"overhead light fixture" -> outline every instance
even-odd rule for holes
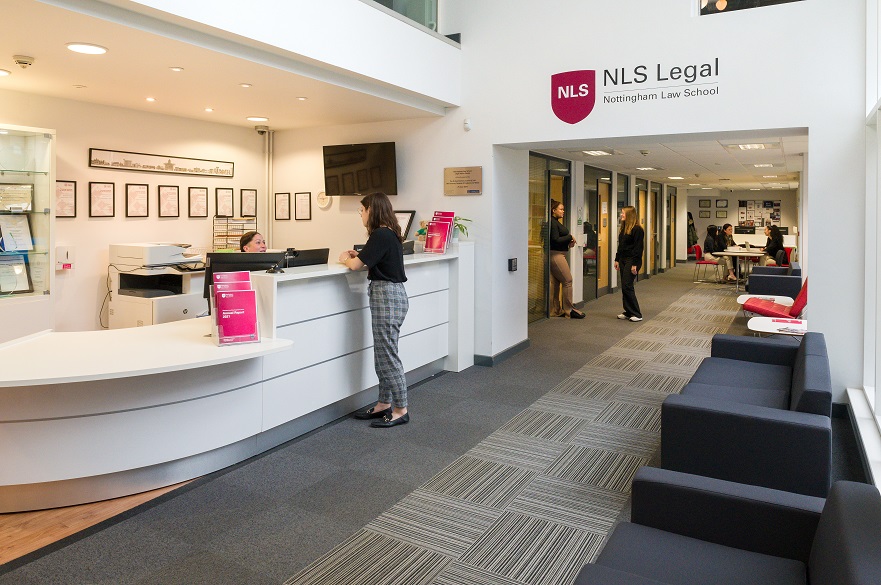
[[[256,116],[250,116],[252,117],[247,117],[247,120],[253,122],[268,122],[269,118],[268,117]]]
[[[66,47],[71,51],[82,54],[95,55],[99,55],[107,53],[108,49],[99,45],[88,43],[76,42],[66,43]]]
[[[778,178],[778,175],[763,175],[763,178]]]
[[[612,155],[612,153],[607,151],[601,150],[590,150],[588,151],[581,151],[585,154],[592,156],[605,156]]]
[[[153,97],[147,97],[146,100],[148,102],[154,102],[157,100]]]
[[[1,134],[5,135],[9,133],[9,131],[7,130],[0,130],[0,134]]]
[[[700,186],[700,184],[698,183],[689,183],[689,186]]]
[[[248,83],[240,83],[239,86],[243,88],[248,88],[252,87],[252,84]]]
[[[83,84],[75,84],[72,86],[76,89],[83,89],[87,88],[87,86]]]
[[[761,163],[752,165],[756,168],[772,168],[774,164],[768,163]]]
[[[711,188],[709,187],[703,187],[702,190],[711,190]]]
[[[756,188],[750,188],[751,191],[759,191],[762,189]]]
[[[305,101],[309,98],[302,96],[298,97],[296,97],[296,100],[301,101]]]
[[[214,109],[209,107],[207,107],[203,110],[206,112],[210,112],[209,113],[214,111]]]
[[[179,67],[175,66],[173,67],[169,67],[169,69],[173,72],[180,72],[184,71],[184,69],[183,67]]]
[[[760,143],[758,144],[740,144],[736,145],[742,150],[750,150],[765,149],[765,145]]]
[[[672,176],[671,176],[667,178],[671,180],[684,180],[684,177]]]
[[[11,72],[7,70],[1,69],[0,70],[0,77],[3,77],[11,75]]]
[[[643,171],[650,171],[659,170],[653,167],[637,167],[636,170]]]

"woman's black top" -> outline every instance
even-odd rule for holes
[[[778,240],[779,241],[774,241],[769,237],[766,244],[764,253],[772,258],[776,257],[778,251],[784,250],[783,242]]]
[[[550,249],[556,251],[567,251],[569,248],[569,242],[573,240],[567,227],[555,218],[552,218],[550,222]]]
[[[713,235],[708,234],[705,239],[704,244],[704,253],[713,253],[715,249],[715,239]]]
[[[391,229],[384,227],[379,227],[371,233],[366,244],[358,254],[358,258],[368,267],[368,279],[402,283],[407,281],[404,270],[402,243]]]
[[[641,269],[644,247],[644,242],[645,234],[643,228],[637,224],[632,229],[629,235],[619,231],[617,254],[616,252],[615,261],[621,263],[628,263],[637,267],[637,270]]]

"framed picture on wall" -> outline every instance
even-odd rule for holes
[[[179,217],[179,186],[161,185],[158,188],[158,213],[159,217]]]
[[[727,211],[723,210],[717,210],[716,213],[716,218],[727,218]]]
[[[115,217],[115,183],[109,182],[89,182],[89,217]]]
[[[216,188],[216,217],[234,217],[234,205],[233,200],[234,192],[232,188]]]
[[[728,206],[728,200],[726,199],[717,199],[716,198],[715,203],[716,208],[727,208]]]
[[[126,217],[149,217],[149,186],[146,184],[126,184]]]
[[[275,193],[275,220],[291,220],[290,205],[290,193]]]
[[[710,211],[699,211],[699,218],[709,218],[712,216],[711,215]]]
[[[700,199],[699,202],[699,207],[702,208],[710,208],[711,206],[711,200],[709,199]]]
[[[56,218],[72,218],[76,217],[76,181],[72,181],[56,180]]]
[[[204,187],[188,187],[188,213],[189,217],[208,217],[208,188]]]
[[[240,189],[240,212],[242,217],[257,217],[257,189]]]
[[[295,208],[294,213],[296,220],[311,220],[311,192],[300,192],[294,194],[294,204]]]

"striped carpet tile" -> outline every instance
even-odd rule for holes
[[[501,515],[502,510],[476,504],[425,490],[417,489],[366,526],[368,530],[401,540],[450,557],[456,558],[466,551]]]
[[[596,423],[592,423],[582,428],[578,435],[569,442],[577,446],[595,448],[601,450],[627,454],[639,457],[650,458],[658,448],[659,441],[657,432],[630,428],[626,428]]]
[[[630,484],[637,468],[649,462],[649,457],[639,457],[593,448],[587,448],[571,445],[557,461],[548,468],[545,475],[626,493],[630,491]]]
[[[532,585],[558,585],[562,583],[570,583],[581,566],[596,555],[603,539],[602,535],[576,529],[540,519],[513,513],[506,513],[458,560],[509,578]]]
[[[604,423],[621,427],[627,427],[660,432],[660,409],[656,408],[628,403],[614,401],[609,403],[605,410],[596,418],[596,422]]]
[[[451,560],[449,557],[366,530],[362,529],[326,555],[286,582],[285,585],[403,585],[429,585]]]
[[[630,385],[635,387],[659,391],[669,393],[678,393],[688,381],[690,377],[662,375],[664,374],[645,373],[641,373],[631,379]]]
[[[565,442],[576,434],[585,421],[579,418],[527,409],[514,417],[502,426],[500,430],[556,441]]]
[[[549,413],[580,418],[587,420],[594,420],[606,407],[607,401],[595,399],[592,400],[563,394],[549,393],[544,396],[535,402],[530,406],[530,410],[534,410]]]
[[[611,528],[627,500],[628,494],[549,476],[537,476],[526,488],[505,510],[547,520],[575,528],[600,534],[606,534]]]
[[[525,585],[523,582],[501,576],[491,571],[456,561],[449,564],[446,568],[430,585]]]
[[[620,390],[614,397],[615,401],[635,404],[651,408],[660,408],[663,401],[668,395],[667,393],[651,390],[637,388],[625,387]]]
[[[566,448],[566,443],[545,440],[499,430],[495,432],[466,453],[468,456],[509,466],[516,467],[538,472],[542,472],[558,458]]]
[[[485,505],[503,508],[520,493],[537,473],[471,457],[466,455],[459,458],[421,487],[423,489]]]
[[[614,382],[571,377],[556,386],[551,392],[559,394],[565,394],[587,398],[608,399],[616,393],[620,385]]]

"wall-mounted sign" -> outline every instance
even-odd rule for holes
[[[482,194],[482,166],[474,167],[453,167],[444,169],[444,195],[478,195]]]

